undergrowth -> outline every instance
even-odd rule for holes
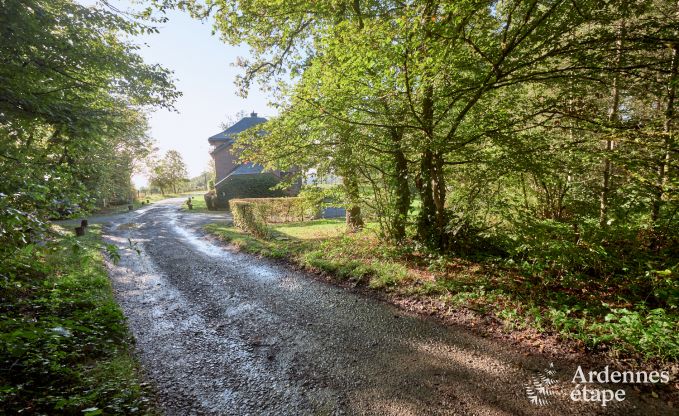
[[[104,267],[99,238],[95,230],[90,230],[86,236],[77,239],[62,235],[44,244],[31,244],[15,251],[12,256],[3,260],[2,267],[0,310],[0,400],[4,414],[62,414],[85,415],[110,414],[154,414],[146,386],[140,381],[138,364],[131,353],[131,340],[121,311],[113,297],[111,285]],[[109,246],[108,251],[115,256],[115,250]]]
[[[651,270],[640,276],[632,274],[617,276],[613,273],[596,281],[583,273],[587,259],[578,258],[578,263],[569,269],[564,247],[544,247],[541,253],[528,254],[525,247],[513,256],[498,257],[488,256],[466,257],[452,254],[445,256],[428,252],[416,246],[387,244],[368,231],[353,234],[321,235],[314,239],[314,231],[320,227],[313,221],[306,223],[278,225],[269,239],[257,238],[232,227],[214,224],[206,226],[207,231],[245,251],[273,258],[285,258],[309,270],[328,273],[338,279],[351,281],[376,289],[416,298],[424,297],[439,300],[455,308],[467,308],[483,314],[492,313],[502,321],[508,330],[532,328],[540,332],[557,333],[563,338],[577,340],[588,350],[605,352],[613,356],[658,361],[676,361],[679,357],[679,314],[676,307],[678,285],[674,270]],[[608,270],[614,267],[598,257],[588,262]],[[558,253],[557,259],[549,260],[550,253]]]

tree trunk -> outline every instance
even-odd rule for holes
[[[602,183],[600,194],[600,202],[599,223],[601,227],[605,227],[608,222],[609,199],[612,165],[608,155],[614,148],[614,140],[607,139],[605,145],[605,153],[603,162]],[[611,105],[608,116],[609,123],[614,124],[618,123],[619,113],[619,103],[620,99],[619,84],[619,74],[616,70],[613,80],[611,92]],[[616,43],[616,52],[615,65],[616,69],[620,67],[622,56],[622,46],[625,28],[624,22],[621,22],[618,31]]]
[[[340,140],[340,145],[338,151],[338,158],[341,168],[340,174],[343,180],[343,186],[348,204],[346,211],[346,222],[347,230],[351,232],[357,231],[363,228],[364,224],[361,211],[360,202],[360,191],[358,179],[353,164],[353,153],[351,148],[343,136]]]
[[[392,238],[398,242],[403,240],[406,235],[406,228],[408,213],[411,201],[409,184],[408,183],[408,169],[407,160],[401,146],[401,141],[403,132],[396,129],[391,129],[391,135],[394,146],[394,158],[395,166],[394,189],[396,194],[395,203],[395,209],[396,211],[392,220]]]
[[[673,45],[669,80],[668,81],[668,92],[663,129],[664,137],[663,150],[657,172],[657,177],[656,190],[652,204],[651,215],[651,219],[654,224],[658,221],[663,200],[665,196],[665,189],[670,179],[669,174],[671,166],[671,157],[674,146],[673,127],[674,110],[676,95],[676,85],[678,81],[679,63],[679,45]]]
[[[443,175],[443,158],[433,150],[434,141],[433,120],[434,116],[433,107],[433,90],[430,86],[425,91],[425,96],[422,102],[422,114],[421,118],[424,131],[425,131],[424,146],[420,162],[420,174],[418,185],[422,205],[417,225],[419,238],[431,248],[440,251],[445,249],[444,229],[445,225],[445,181]]]
[[[527,213],[529,210],[529,206],[527,192],[524,175],[523,171],[520,175],[520,178],[522,190],[523,195],[524,207]]]
[[[420,177],[418,182],[418,186],[421,200],[421,209],[418,218],[417,228],[419,238],[432,248],[440,248],[441,235],[436,226],[437,211],[433,193],[433,180],[432,176],[433,170],[433,153],[427,148],[423,153],[420,162]]]
[[[445,208],[446,190],[445,186],[444,165],[443,158],[441,154],[437,152],[434,155],[434,169],[432,189],[434,202],[436,207],[436,224],[438,229],[442,231],[445,227],[447,222]]]
[[[358,183],[355,172],[351,169],[345,169],[342,175],[344,189],[349,203],[346,212],[346,226],[349,231],[354,232],[362,229],[364,225],[360,205],[360,192]]]

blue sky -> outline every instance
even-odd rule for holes
[[[140,53],[147,63],[158,63],[174,72],[177,88],[184,94],[175,105],[178,112],[156,111],[150,115],[151,136],[156,140],[158,148],[163,152],[170,149],[176,149],[181,153],[187,165],[190,176],[198,175],[208,166],[209,154],[208,137],[221,131],[220,124],[242,110],[248,113],[254,111],[266,117],[276,113],[267,104],[269,99],[254,87],[246,100],[237,96],[234,81],[240,70],[232,65],[238,56],[248,56],[247,48],[230,46],[222,43],[217,35],[212,35],[212,23],[194,20],[184,13],[175,11],[168,14],[169,21],[158,27],[161,33],[135,38],[135,43],[143,46]],[[134,4],[128,0],[109,1],[123,11],[132,8]],[[142,177],[134,177],[135,185],[144,185],[147,181]],[[94,4],[96,0],[79,0],[83,4]]]

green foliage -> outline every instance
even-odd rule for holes
[[[242,230],[250,233],[257,237],[266,238],[270,235],[270,231],[264,218],[260,216],[256,203],[247,200],[237,199],[231,199],[229,203],[234,225]]]
[[[550,309],[549,314],[549,319],[554,327],[567,337],[581,340],[584,344],[591,348],[605,347],[616,353],[622,353],[628,355],[640,355],[647,359],[676,360],[679,356],[679,325],[676,312],[668,313],[663,307],[649,310],[641,303],[632,310],[625,308],[605,308],[609,311],[602,319],[598,316],[589,316],[586,309],[579,314],[569,309]]]
[[[266,237],[270,235],[269,225],[277,223],[300,222],[318,217],[320,208],[322,204],[322,198],[319,198],[317,193],[307,193],[303,196],[279,198],[254,198],[230,199],[229,204],[235,226],[258,237]]]
[[[236,198],[270,198],[286,196],[284,191],[276,188],[280,181],[276,176],[270,173],[262,173],[264,174],[246,175],[233,175],[220,184],[216,190],[218,206],[227,206],[230,200]]]
[[[593,326],[605,334],[599,337],[615,345],[619,340],[623,348],[643,352],[647,358],[654,357],[673,359],[679,356],[679,323],[674,314],[669,315],[663,308],[648,310],[642,305],[633,312],[624,308],[618,309],[611,309],[611,313],[605,316],[605,324],[600,324]]]
[[[300,222],[318,217],[321,202],[313,198],[311,199],[303,197],[283,197],[281,198],[248,198],[233,200],[230,201],[231,206],[245,202],[253,205],[258,219],[268,224],[276,223],[295,222]]]
[[[169,107],[177,96],[168,71],[157,65],[146,65],[137,53],[137,46],[126,42],[127,35],[152,32],[153,28],[100,7],[87,7],[70,0],[5,0],[0,3],[0,80],[0,170],[3,174],[0,190],[0,257],[5,261],[17,248],[43,239],[49,228],[45,220],[73,215],[92,209],[97,203],[129,200],[131,195],[131,176],[135,161],[147,154],[150,145],[146,132],[145,109],[154,106]]]
[[[153,158],[148,160],[149,180],[150,185],[160,190],[163,195],[170,190],[176,194],[181,188],[181,184],[188,181],[187,167],[181,155],[175,150],[168,150],[162,158]]]
[[[183,188],[189,191],[202,191],[204,192],[210,189],[214,188],[214,183],[215,171],[212,165],[208,170],[206,170],[199,175],[191,178],[189,178],[188,182],[184,184]]]
[[[28,245],[17,251],[13,257],[2,265],[0,316],[0,388],[2,411],[7,414],[29,413],[44,414],[80,414],[88,409],[94,414],[98,411],[108,414],[148,413],[153,411],[147,393],[139,381],[137,364],[131,353],[131,339],[127,331],[122,313],[115,301],[107,274],[102,261],[96,235],[91,231],[85,238],[60,237],[44,245]]]
[[[137,377],[137,366],[130,352],[130,341],[121,312],[113,298],[106,272],[94,241],[60,237],[46,220],[76,215],[99,204],[131,200],[131,176],[136,161],[148,155],[150,142],[146,134],[145,110],[152,106],[169,107],[178,95],[172,85],[169,72],[157,65],[146,65],[136,51],[137,47],[126,42],[127,35],[154,30],[100,6],[90,8],[69,0],[0,0],[0,143],[0,169],[3,173],[0,189],[0,394],[2,414],[109,414],[150,413],[152,409]],[[119,253],[107,245],[108,253],[114,261]]]

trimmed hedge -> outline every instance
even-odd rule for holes
[[[204,199],[208,210],[215,210],[217,207],[217,200],[216,193],[214,189],[212,189],[204,195]]]
[[[263,173],[254,175],[236,175],[229,178],[216,189],[216,196],[213,200],[215,207],[220,208],[226,208],[232,199],[245,198],[261,198],[282,197],[287,194],[281,189],[271,189],[280,183],[280,179],[271,173]]]
[[[235,226],[258,237],[266,238],[270,234],[267,224],[271,223],[300,222],[313,219],[318,217],[320,207],[308,199],[299,197],[288,197],[284,198],[260,198],[230,199],[229,204]]]
[[[230,210],[232,214],[234,225],[244,231],[261,238],[268,238],[270,231],[265,221],[256,214],[255,204],[246,200],[233,199],[229,201]]]

